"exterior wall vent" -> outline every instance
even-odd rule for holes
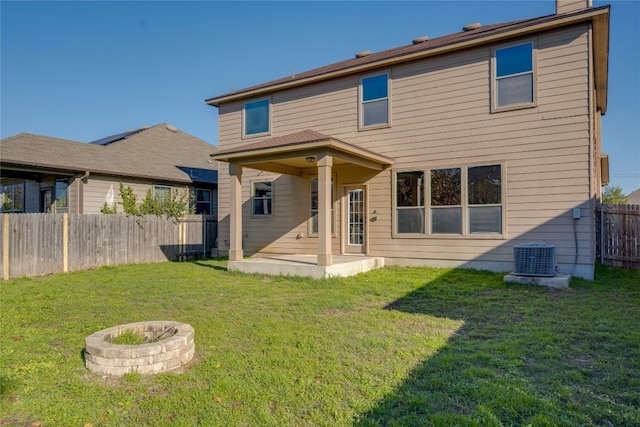
[[[368,50],[363,50],[365,51],[361,51],[357,53],[356,53],[355,57],[358,58],[360,58],[365,57],[370,55],[372,53]]]
[[[523,276],[542,276],[551,277],[556,275],[555,246],[544,243],[527,243],[513,246],[514,270],[513,274]]]
[[[463,27],[463,31],[470,31],[481,27],[481,24],[479,23],[474,23],[467,25]]]
[[[420,37],[414,38],[412,41],[413,44],[417,44],[425,42],[429,40],[430,39],[429,36],[422,36]]]

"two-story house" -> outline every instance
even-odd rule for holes
[[[592,7],[589,0],[557,0],[555,15],[491,25],[470,24],[457,33],[432,39],[420,36],[405,46],[374,53],[365,51],[348,60],[208,99],[207,103],[219,109],[219,151],[211,156],[219,162],[219,249],[229,254],[231,268],[241,269],[244,254],[313,254],[318,267],[330,267],[338,256],[351,255],[382,258],[386,264],[454,266],[503,271],[512,270],[514,244],[545,241],[555,246],[559,271],[586,278],[593,278],[595,257],[594,205],[601,194],[601,118],[607,107],[609,7]]]

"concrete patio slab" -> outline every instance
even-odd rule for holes
[[[227,265],[229,270],[234,271],[271,275],[277,275],[311,277],[317,279],[324,279],[332,277],[346,277],[383,267],[384,263],[384,257],[370,257],[337,255],[333,257],[333,264],[329,266],[317,266],[317,255],[285,254],[257,254],[241,261],[229,261]]]
[[[541,277],[525,276],[515,275],[513,272],[504,277],[504,282],[524,284],[529,284],[557,288],[568,288],[572,277],[570,274],[564,274],[558,273],[552,277]]]

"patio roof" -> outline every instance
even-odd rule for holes
[[[221,150],[211,155],[212,159],[250,167],[256,169],[299,176],[307,169],[316,167],[316,163],[320,154],[328,154],[333,158],[334,166],[338,166],[342,164],[355,164],[373,170],[383,170],[393,164],[393,159],[313,130],[305,130],[300,132],[273,138],[225,150]]]

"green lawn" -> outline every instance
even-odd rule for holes
[[[1,297],[0,340],[0,425],[24,426],[316,426],[519,425],[640,426],[640,273],[599,267],[595,282],[574,280],[568,291],[504,284],[500,274],[428,268],[387,268],[350,278],[319,281],[309,279],[255,276],[226,272],[224,260],[128,266],[0,283]],[[116,325],[147,320],[173,320],[192,324],[196,333],[196,358],[186,372],[146,376],[131,374],[119,379],[103,377],[85,370],[83,358],[84,338],[96,331]]]

